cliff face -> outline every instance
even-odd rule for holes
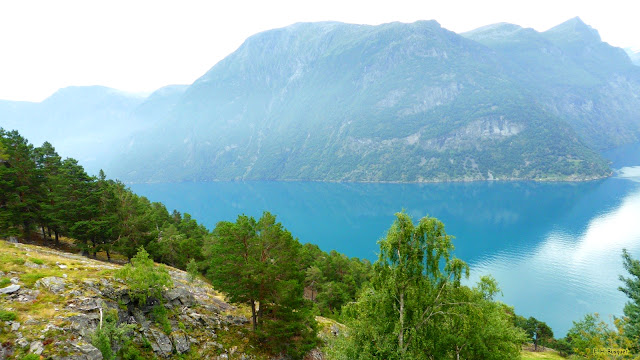
[[[150,299],[146,306],[136,305],[130,300],[126,286],[112,275],[120,266],[46,248],[0,241],[0,359],[20,359],[27,354],[35,354],[50,359],[104,359],[101,351],[92,344],[92,336],[101,325],[106,326],[108,314],[115,314],[119,328],[127,328],[125,338],[130,340],[130,354],[136,353],[142,358],[171,358],[244,359],[265,359],[269,356],[248,343],[250,325],[246,315],[248,310],[230,305],[206,283],[197,279],[190,282],[185,272],[169,268],[174,287],[163,291],[163,299]],[[114,353],[125,345],[113,344]],[[158,312],[167,314],[163,319],[158,316]],[[167,311],[158,311],[159,305]]]

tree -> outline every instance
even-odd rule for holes
[[[625,304],[623,312],[627,318],[627,322],[624,330],[626,335],[629,339],[633,340],[636,345],[634,347],[636,351],[640,351],[640,321],[640,260],[633,259],[626,249],[623,250],[623,264],[625,269],[631,276],[627,278],[621,275],[620,280],[625,284],[618,289],[623,292],[630,300]]]
[[[147,303],[148,298],[152,297],[158,300],[162,301],[162,291],[164,287],[171,287],[173,284],[170,276],[165,268],[160,266],[156,266],[143,247],[141,247],[135,257],[132,258],[130,264],[126,265],[116,272],[115,277],[124,280],[127,285],[130,298],[135,301],[143,305]]]
[[[534,344],[534,351],[537,351],[538,344],[542,342],[543,344],[552,339],[553,339],[553,332],[551,328],[544,322],[540,321],[533,317],[529,317],[521,326],[526,332],[530,339]]]
[[[251,308],[253,328],[259,342],[275,352],[283,351],[297,359],[316,344],[315,330],[316,326],[308,304],[303,298],[304,272],[297,263],[301,250],[301,244],[268,212],[264,212],[262,217],[257,221],[251,217],[239,215],[235,223],[221,222],[216,225],[212,238],[206,240],[204,252],[209,259],[207,275],[215,287],[226,293],[231,302],[248,304]]]
[[[32,226],[37,222],[40,210],[41,188],[42,180],[36,168],[33,146],[16,131],[7,132],[0,128],[0,143],[2,143],[2,150],[3,166],[0,166],[0,206],[3,210],[0,214],[0,232],[9,235],[18,235],[21,229],[24,237],[29,237]]]
[[[498,291],[495,282],[489,278],[484,279],[475,290],[461,285],[462,276],[468,276],[468,265],[452,256],[452,237],[446,234],[443,224],[437,218],[423,217],[416,226],[406,212],[396,213],[396,219],[389,230],[385,239],[380,241],[380,255],[373,267],[373,276],[370,284],[361,291],[356,302],[346,305],[342,310],[348,328],[346,336],[337,338],[334,346],[330,348],[331,355],[337,359],[454,359],[463,358],[508,359],[517,357],[524,338],[522,332],[513,326],[512,313],[505,310],[504,306],[492,301],[492,295]]]

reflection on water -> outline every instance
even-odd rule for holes
[[[577,232],[563,229],[561,225],[546,234],[543,241],[533,246],[513,250],[509,252],[501,252],[481,260],[473,266],[473,282],[482,274],[491,274],[499,281],[504,291],[503,302],[514,305],[517,313],[530,314],[547,321],[558,335],[562,336],[571,325],[571,321],[580,319],[585,313],[598,312],[606,317],[610,315],[620,316],[626,299],[617,289],[621,284],[618,279],[619,275],[624,273],[621,256],[621,249],[626,248],[637,257],[640,253],[640,187],[625,196],[619,206],[597,215],[586,224],[584,230]]]

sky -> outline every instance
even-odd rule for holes
[[[640,49],[640,3],[636,0],[437,0],[324,0],[320,1],[290,0],[249,1],[243,0],[214,1],[192,0],[169,1],[121,0],[96,1],[92,0],[0,0],[0,99],[11,100],[41,101],[59,89],[67,86],[102,85],[133,93],[148,93],[168,84],[190,84],[219,61],[239,47],[246,38],[256,33],[298,22],[329,20],[372,25],[396,21],[436,20],[445,28],[459,33],[496,22],[509,22],[543,31],[576,16],[599,31],[603,40],[615,46]]]

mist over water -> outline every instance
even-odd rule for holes
[[[491,274],[499,281],[503,294],[500,300],[515,307],[517,314],[537,317],[552,326],[556,336],[563,336],[574,321],[581,319],[586,313],[599,312],[605,319],[610,315],[621,316],[626,297],[616,289],[621,285],[617,277],[623,273],[621,250],[626,247],[636,258],[640,256],[640,186],[634,166],[640,166],[640,146],[635,144],[608,153],[617,172],[615,177],[603,180],[579,183],[491,182],[430,184],[375,184],[284,182],[237,182],[141,184],[131,186],[135,192],[166,204],[169,210],[176,209],[186,212],[211,229],[221,220],[233,221],[241,213],[259,217],[264,210],[271,211],[300,241],[318,244],[325,251],[336,250],[345,254],[375,261],[378,249],[377,240],[383,237],[394,219],[394,213],[404,209],[416,220],[426,215],[435,216],[444,222],[448,233],[454,235],[455,254],[471,265],[470,285],[482,275]]]

